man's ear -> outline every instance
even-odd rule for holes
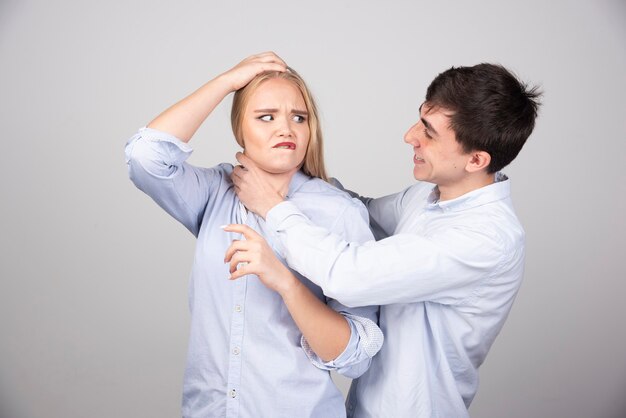
[[[491,155],[485,151],[472,151],[469,155],[470,157],[466,166],[466,170],[471,173],[476,172],[483,170],[486,170],[489,165],[491,161]]]

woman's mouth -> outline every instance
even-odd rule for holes
[[[281,142],[272,147],[278,149],[282,149],[295,150],[296,148],[296,144],[292,142]]]

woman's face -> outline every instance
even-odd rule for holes
[[[308,114],[303,97],[298,88],[290,81],[279,78],[272,78],[260,84],[250,96],[242,120],[242,132],[245,149],[244,153],[250,158],[262,169],[270,173],[279,174],[297,171],[303,162],[308,146],[310,135],[308,120]]]

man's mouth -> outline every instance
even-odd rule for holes
[[[278,149],[282,149],[295,150],[296,148],[296,144],[292,142],[281,142],[272,147]]]
[[[423,158],[417,157],[415,154],[414,157],[414,163],[423,163],[426,161]]]

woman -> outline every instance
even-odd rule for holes
[[[230,177],[233,165],[221,164],[212,168],[193,167],[185,162],[191,151],[187,143],[212,110],[231,92],[236,91],[232,112],[233,131],[245,154],[261,167],[261,173],[313,220],[344,235],[347,240],[362,242],[371,239],[364,207],[322,180],[326,178],[322,156],[322,140],[315,105],[302,79],[273,53],[263,53],[246,59],[165,111],[128,141],[126,153],[130,176],[134,183],[198,237],[190,288],[191,332],[183,395],[183,415],[187,417],[345,417],[343,398],[331,380],[328,371],[333,369],[353,379],[363,373],[382,343],[382,334],[375,324],[376,307],[347,308],[332,300],[327,300],[318,286],[280,264],[271,248],[273,237],[264,233],[264,221],[246,210],[237,198]],[[248,234],[249,243],[256,243],[254,264],[238,263],[238,257],[250,262],[249,251],[228,256],[230,263],[224,263],[226,250],[240,235],[224,232],[219,226],[233,223],[245,223],[261,235]],[[253,268],[252,273],[236,280],[228,280],[238,264],[241,273]]]

